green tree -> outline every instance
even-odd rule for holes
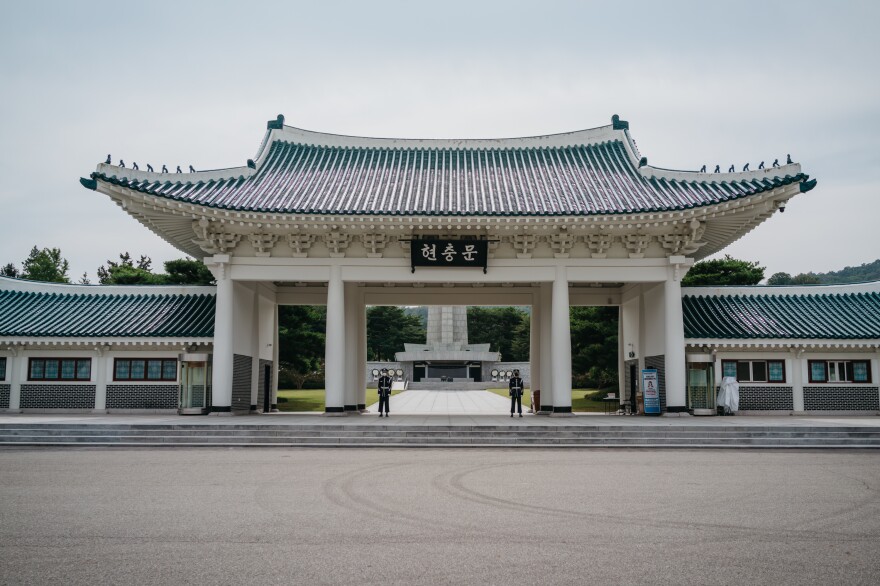
[[[573,382],[576,387],[595,387],[602,388],[618,384],[618,328],[619,312],[617,307],[593,306],[587,307],[575,306],[570,308],[570,321],[572,348],[572,370]]]
[[[811,273],[802,273],[795,276],[791,279],[791,284],[796,285],[808,285],[821,284],[822,282],[821,278],[814,273],[810,272]]]
[[[322,379],[325,351],[326,311],[325,306],[291,306],[283,305],[278,307],[279,315],[279,384],[292,384],[300,389],[306,381]]]
[[[143,255],[135,262],[127,251],[119,255],[119,262],[108,260],[106,266],[99,267],[97,271],[99,282],[103,284],[133,285],[138,284],[152,285],[165,284],[180,284],[207,285],[215,283],[213,276],[205,265],[201,261],[190,259],[178,259],[164,262],[166,273],[153,273],[151,269],[152,262],[149,257]]]
[[[69,279],[67,273],[69,269],[69,264],[67,260],[62,257],[60,249],[56,248],[45,248],[41,250],[34,246],[31,251],[28,257],[24,262],[21,278],[35,281],[68,283]]]
[[[0,269],[0,276],[15,278],[19,278],[19,272],[14,263],[9,263],[1,268]]]
[[[164,266],[166,273],[166,283],[173,284],[212,285],[216,283],[213,275],[203,262],[192,259],[177,259],[164,262]]]
[[[764,277],[764,267],[759,266],[757,262],[746,261],[735,259],[726,254],[724,259],[709,260],[697,262],[682,280],[682,286],[710,286],[733,285],[757,285]]]
[[[424,343],[427,334],[419,316],[406,312],[403,308],[395,306],[372,306],[367,309],[367,355],[369,360],[393,360],[395,353],[404,350],[404,343]]]
[[[768,279],[767,284],[772,286],[785,285],[790,285],[792,282],[792,278],[790,274],[783,272],[779,272],[774,274]]]
[[[490,350],[500,352],[502,361],[525,361],[529,359],[528,349],[529,341],[528,325],[522,327],[522,322],[528,319],[528,313],[519,307],[467,307],[468,341],[472,344],[490,344]]]

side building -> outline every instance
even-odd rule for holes
[[[0,410],[47,412],[177,412],[181,402],[181,392],[189,393],[196,413],[205,411],[210,405],[211,355],[213,351],[215,288],[186,286],[99,286],[55,284],[0,278]]]

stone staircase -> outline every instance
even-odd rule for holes
[[[494,388],[507,388],[507,382],[442,382],[421,381],[417,382],[409,382],[407,390],[453,391],[469,391],[484,390]]]
[[[557,447],[723,448],[880,448],[880,427],[849,427],[668,425],[505,425],[303,424],[289,425],[233,423],[211,424],[86,424],[68,423],[35,424],[24,422],[0,425],[0,446],[145,446],[287,447]]]

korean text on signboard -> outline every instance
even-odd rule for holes
[[[411,244],[411,264],[413,273],[416,267],[469,267],[482,268],[485,274],[487,268],[488,250],[488,241],[484,240],[422,240],[412,239]]]
[[[644,403],[644,412],[647,414],[660,414],[660,399],[658,379],[658,371],[655,369],[646,369],[641,371],[642,377],[642,387]]]

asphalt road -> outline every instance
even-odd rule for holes
[[[876,584],[880,563],[880,453],[851,451],[473,450],[441,449],[358,450],[328,449],[6,449],[0,450],[0,584],[481,584]]]

